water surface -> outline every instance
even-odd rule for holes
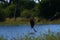
[[[50,31],[55,33],[60,32],[60,24],[48,24],[50,25],[46,24],[42,24],[41,26],[41,24],[37,24],[33,27],[38,31],[36,32],[35,33],[33,29],[31,29],[30,25],[17,25],[13,26],[15,25],[10,25],[0,26],[0,37],[2,35],[7,37],[10,38],[18,36],[21,37],[19,36],[30,35],[37,36],[44,33],[48,33],[48,30],[50,30]],[[32,33],[34,34],[29,34]]]

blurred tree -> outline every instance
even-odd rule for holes
[[[0,3],[0,22],[5,21],[5,17],[4,10],[1,5]]]
[[[44,18],[49,19],[54,16],[54,15],[56,12],[56,1],[54,0],[41,0],[40,4],[39,2],[40,6],[39,7],[40,11],[38,16]]]

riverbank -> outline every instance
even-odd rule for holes
[[[16,20],[13,19],[15,18],[6,18],[6,21],[2,22],[0,22],[0,25],[16,25],[25,24],[29,24],[29,20],[31,19],[27,18],[16,18]],[[55,20],[51,21],[48,20],[35,18],[35,23],[38,24],[60,24],[60,19]]]

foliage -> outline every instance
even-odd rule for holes
[[[59,0],[42,0],[40,3],[40,4],[39,8],[40,6],[39,10],[40,8],[39,17],[40,17],[48,19],[52,19],[50,18],[54,17],[55,13],[56,15],[57,16],[58,16],[56,12],[60,12],[60,8],[59,5],[60,7],[59,3],[60,5]]]
[[[56,14],[57,16],[59,15],[57,15],[58,13],[55,12],[60,12],[60,5],[59,4],[60,4],[59,0],[42,0],[40,1],[38,0],[39,1],[39,3],[35,3],[34,0],[10,0],[10,2],[9,3],[7,1],[4,0],[0,0],[2,2],[0,3],[0,14],[1,16],[0,17],[2,18],[2,16],[3,16],[3,19],[5,17],[7,18],[8,17],[8,18],[13,18],[13,17],[16,18],[16,17],[26,17],[27,18],[28,17],[34,16],[34,17],[45,18],[45,19],[51,19]],[[2,14],[2,13],[4,13]],[[26,14],[28,14],[26,15]],[[4,15],[4,16],[3,15]]]
[[[60,32],[57,32],[56,34],[53,32],[48,32],[48,34],[45,33],[38,36],[34,36],[26,35],[19,37],[20,36],[13,37],[9,40],[60,40]],[[8,38],[3,36],[0,36],[0,40],[8,40]],[[51,34],[50,35],[50,33],[51,33]]]

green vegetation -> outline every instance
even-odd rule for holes
[[[17,22],[17,20],[16,19],[19,17],[19,18],[22,18],[23,17],[24,18],[36,17],[39,18],[39,20],[43,20],[43,21],[40,21],[40,23],[46,23],[45,20],[47,21],[48,20],[49,21],[48,24],[51,22],[51,20],[54,20],[54,21],[52,21],[52,23],[54,22],[54,23],[57,23],[55,22],[55,19],[57,19],[57,18],[60,19],[60,5],[59,4],[60,4],[59,0],[41,0],[41,1],[38,0],[38,3],[35,2],[34,0],[10,0],[10,2],[8,2],[4,0],[0,0],[1,2],[0,2],[0,21],[1,23],[0,24],[2,23],[2,24],[5,24],[6,23],[6,24],[18,24],[21,23],[21,21]],[[7,21],[6,18],[9,18],[10,20],[8,20],[8,22],[10,21],[11,23],[7,23]],[[12,19],[16,20],[15,22],[10,21]],[[22,19],[19,19],[19,20],[22,20]],[[60,23],[59,21],[58,23]],[[38,19],[35,19],[38,20]],[[27,23],[25,22],[25,23]],[[10,19],[11,18],[11,19]],[[25,19],[24,19],[25,20]]]
[[[31,36],[27,35],[19,37],[17,36],[18,37],[13,37],[9,40],[60,40],[60,32],[55,33],[50,31],[49,30],[47,34],[45,33],[38,36],[37,37],[33,36],[29,37]],[[8,38],[3,36],[0,36],[0,40],[8,40]]]
[[[7,19],[3,22],[0,22],[0,25],[14,25],[27,24],[31,24],[29,22],[30,18],[26,18],[22,17],[23,18],[18,17],[17,19],[16,17],[16,21],[14,18],[5,18]],[[60,24],[60,19],[55,20],[51,21],[44,19],[35,18],[35,23],[38,24]]]

